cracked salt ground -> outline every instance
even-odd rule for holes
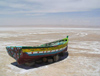
[[[96,54],[100,54],[100,47],[99,46],[100,46],[100,41],[81,41],[81,42],[71,42],[72,43],[74,43],[69,46],[72,50],[76,50],[77,49],[78,52],[87,52],[88,51],[88,53],[96,53]],[[80,50],[80,49],[84,49],[84,50]],[[88,51],[88,50],[91,50],[91,51]],[[90,45],[90,44],[92,44]],[[79,49],[79,50],[78,49]],[[80,50],[80,51],[79,50]]]
[[[0,28],[0,64],[0,76],[100,76],[100,40],[100,29],[92,28],[56,28],[58,29],[50,28],[15,28],[17,29],[11,28]],[[5,47],[8,46],[14,45],[15,46],[31,46],[40,45],[43,43],[45,43],[59,39],[65,38],[67,34],[68,36],[69,34],[69,44],[68,53],[69,53],[68,57],[58,62],[57,62],[43,66],[41,66],[37,68],[24,66],[20,67],[17,66],[12,64],[12,63],[16,63],[16,61],[8,55],[6,50]]]

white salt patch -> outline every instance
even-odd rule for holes
[[[6,46],[10,46],[19,45],[17,44],[23,41],[11,41],[7,42],[1,41],[1,44],[0,45],[6,47]]]
[[[18,32],[15,32],[17,30],[13,31],[12,30],[12,34],[11,32],[9,33],[10,32],[6,33],[0,33],[0,37],[3,38],[15,37],[19,37],[28,36],[34,33],[21,32],[17,31]],[[14,31],[15,33],[13,33]],[[5,29],[5,31],[6,31],[6,30]],[[36,34],[37,34],[37,33],[36,32]]]
[[[48,66],[45,66],[45,68],[48,68]]]
[[[75,72],[80,72],[81,73],[81,72],[84,72],[84,73],[91,72],[93,73],[93,72],[96,73],[100,71],[100,68],[99,67],[100,67],[100,65],[99,65],[100,63],[99,60],[100,60],[99,58],[89,58],[89,57],[77,57],[77,56],[76,57],[72,57],[70,56],[70,59],[68,59],[69,63],[70,63],[75,65],[73,65],[75,67],[67,69],[67,72],[74,72],[75,71]],[[73,68],[75,69],[79,69],[79,70],[76,70],[77,71],[73,70]],[[81,69],[77,67],[81,67]],[[93,62],[97,61],[96,63]],[[90,70],[89,68],[91,68]],[[96,69],[94,70],[94,69]],[[86,69],[87,68],[87,69]],[[93,69],[92,68],[93,68]]]
[[[89,52],[87,53],[96,54],[100,54],[100,52]]]
[[[27,41],[30,42],[39,42],[39,40],[33,40],[31,41]]]
[[[29,33],[30,35],[34,33]]]
[[[4,53],[0,53],[0,55],[7,55]]]
[[[52,33],[59,33],[59,32],[47,32],[46,30],[45,32],[34,32],[34,33],[31,33],[31,34],[52,34]],[[30,33],[29,34],[30,34]]]
[[[3,58],[0,57],[0,63],[2,63]]]
[[[23,46],[22,41],[0,41],[0,45],[1,47],[0,51],[5,51],[6,50],[6,46],[22,46],[22,44]]]
[[[47,42],[51,42],[56,40],[58,39],[43,39],[40,41]]]
[[[35,71],[39,69],[48,68],[48,66],[45,66],[37,68],[29,69],[27,70],[16,67],[12,65],[7,65],[7,67],[9,67],[11,71],[12,71],[16,73],[25,74],[26,73]],[[28,67],[27,65],[26,67]]]
[[[74,49],[70,49],[77,52],[84,52],[91,53],[100,54],[100,50],[99,46],[100,42],[96,41],[79,41],[81,42],[77,41],[79,42],[70,42],[74,44],[71,44],[69,47]],[[77,50],[79,49],[85,49],[83,50]],[[89,50],[90,50],[90,51],[89,52]]]
[[[81,37],[85,37],[84,36],[88,35],[88,33],[82,32],[75,34],[79,36]]]

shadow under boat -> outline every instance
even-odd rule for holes
[[[56,63],[63,60],[67,58],[69,54],[68,52],[65,52],[63,56],[60,56],[60,59],[58,61],[51,63],[35,63],[35,65],[31,66],[27,66],[23,64],[19,65],[17,64],[19,63],[15,62],[11,63],[12,65],[18,67],[18,68],[27,69],[25,70],[36,68],[48,65],[55,63]]]

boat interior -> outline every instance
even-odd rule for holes
[[[40,45],[40,47],[46,47],[59,45],[63,44],[67,42],[67,39],[64,39],[60,40],[48,43]]]

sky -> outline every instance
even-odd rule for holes
[[[21,26],[26,26],[33,25],[31,26],[44,25],[48,26],[52,25],[61,26],[63,25],[66,26],[70,25],[71,27],[71,25],[88,26],[88,25],[91,26],[100,26],[100,0],[0,0],[0,26],[10,26],[8,25],[14,26],[23,25]]]

